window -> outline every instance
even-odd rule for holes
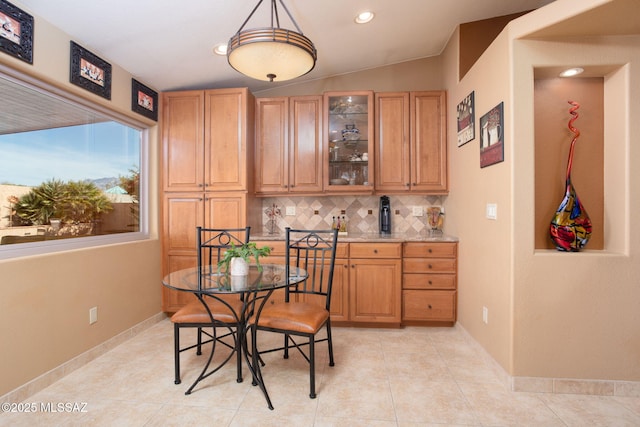
[[[147,132],[128,118],[78,100],[73,100],[58,90],[21,81],[0,73],[0,154],[0,259],[16,256],[142,238],[146,237],[145,160]]]

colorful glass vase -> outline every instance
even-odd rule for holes
[[[559,251],[575,252],[580,251],[587,243],[590,238],[592,230],[592,226],[591,221],[576,192],[571,180],[571,173],[575,144],[581,132],[573,126],[573,123],[579,116],[577,112],[580,106],[576,101],[568,101],[573,106],[568,110],[572,116],[569,121],[568,126],[574,136],[571,142],[566,174],[566,184],[565,195],[556,212],[551,222],[550,229],[550,236],[556,247]]]

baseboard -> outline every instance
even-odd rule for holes
[[[0,402],[5,403],[17,403],[25,400],[79,368],[83,366],[145,330],[159,322],[167,318],[166,314],[161,312],[139,323],[106,341],[73,358],[59,366],[47,372],[19,387],[0,397]]]
[[[630,397],[640,397],[640,382],[636,381],[606,380],[560,378],[532,377],[511,376],[504,369],[466,330],[462,325],[456,323],[455,327],[458,328],[466,334],[468,341],[474,345],[478,352],[501,380],[507,389],[516,392],[548,393],[563,394],[577,394],[607,396]]]

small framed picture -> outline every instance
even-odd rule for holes
[[[5,0],[0,0],[0,50],[30,64],[33,64],[33,42],[34,20],[32,16]]]
[[[107,99],[111,100],[111,77],[112,69],[111,65],[96,55],[80,46],[71,40],[70,82]]]
[[[475,121],[474,98],[474,91],[473,91],[459,103],[457,107],[457,135],[458,139],[457,142],[458,148],[475,138]]]
[[[132,110],[152,120],[157,121],[158,111],[158,93],[145,85],[134,79],[132,79]]]
[[[503,102],[492,109],[480,118],[479,126],[481,131],[480,136],[480,164],[481,168],[495,164],[504,161],[504,119]]]

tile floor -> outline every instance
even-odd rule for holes
[[[204,358],[192,352],[182,355],[183,383],[178,385],[173,384],[172,325],[169,320],[163,320],[26,400],[34,405],[64,403],[79,404],[74,408],[85,412],[0,413],[0,426],[278,426],[364,426],[368,427],[411,426],[640,426],[640,397],[611,397],[563,394],[510,392],[504,386],[499,374],[461,327],[437,328],[373,329],[334,328],[335,367],[327,366],[326,345],[319,345],[317,376],[317,399],[308,398],[308,365],[297,353],[286,361],[277,353],[266,354],[263,375],[276,410],[270,411],[260,390],[252,385],[245,368],[245,382],[236,383],[235,364],[230,364],[198,385],[191,395],[183,394],[204,364]],[[275,337],[261,337],[264,345]]]

